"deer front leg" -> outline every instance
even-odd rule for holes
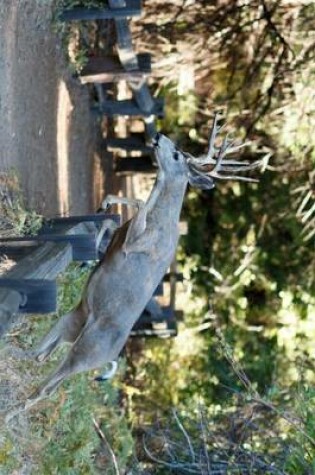
[[[125,198],[126,197],[119,197],[111,195],[108,195],[102,203],[102,208],[106,210],[112,205],[117,204],[122,204],[128,206],[136,207],[138,211],[134,217],[130,221],[123,249],[126,255],[131,252],[143,252],[143,244],[137,242],[139,238],[144,232],[146,229],[146,221],[148,209],[144,202],[142,200]],[[103,225],[101,229],[97,238],[97,243],[101,241],[107,228]]]
[[[139,211],[144,208],[144,203],[142,200],[125,198],[126,197],[120,197],[112,195],[107,195],[101,204],[101,208],[105,211],[109,209],[113,205],[118,204],[122,204],[127,206],[136,207]],[[111,236],[116,229],[117,229],[117,225],[110,220],[105,220],[103,223],[96,239],[96,248],[98,249],[106,231],[110,230]]]
[[[135,207],[139,209],[143,207],[145,203],[141,200],[137,199],[132,199],[124,197],[121,197],[113,195],[107,195],[103,201],[101,205],[102,209],[106,210],[111,206],[117,204],[122,204],[128,206]]]
[[[116,230],[117,230],[118,226],[115,222],[109,219],[103,221],[101,228],[96,238],[96,248],[97,250],[102,252],[101,245],[104,236],[106,232],[109,232],[109,237],[111,238]]]

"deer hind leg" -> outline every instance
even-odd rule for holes
[[[68,371],[67,372],[65,367],[66,360],[53,374],[49,375],[35,391],[28,397],[26,401],[25,406],[27,408],[32,406],[46,397],[49,397],[57,388],[67,376],[68,374],[72,374]]]
[[[117,358],[124,343],[128,336],[119,328],[114,325],[107,325],[102,328],[97,321],[84,329],[76,341],[65,359],[53,374],[48,377],[30,397],[28,401],[31,405],[33,400],[35,402],[51,395],[66,378],[78,373],[102,367],[104,364],[109,363]]]
[[[8,413],[5,419],[7,425],[14,417],[27,410],[33,406],[44,398],[52,394],[62,382],[67,375],[62,373],[62,371],[57,371],[54,376],[46,379],[38,389],[34,391],[26,401],[19,405],[12,411]],[[111,368],[105,373],[100,376],[95,378],[95,381],[102,382],[106,381],[110,379],[114,376],[116,372],[119,364],[115,361],[110,362]]]
[[[86,314],[80,305],[78,308],[62,316],[40,343],[37,349],[33,350],[31,353],[33,357],[40,362],[45,361],[60,344],[65,342],[72,343],[76,341],[82,330],[82,329],[86,322]]]
[[[99,376],[95,378],[95,381],[102,382],[106,381],[112,378],[113,378],[116,373],[118,368],[118,364],[117,361],[112,361],[108,364],[111,366],[109,370]]]

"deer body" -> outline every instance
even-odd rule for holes
[[[179,236],[178,225],[181,209],[188,180],[185,162],[175,163],[173,156],[176,150],[172,142],[161,135],[159,141],[162,152],[157,151],[157,157],[160,169],[149,199],[133,218],[116,231],[103,258],[91,275],[86,286],[82,300],[78,308],[61,319],[45,339],[41,346],[34,354],[40,360],[45,360],[62,340],[74,343],[65,360],[53,375],[48,378],[34,394],[36,398],[51,394],[67,376],[86,370],[97,368],[117,358],[125,343],[133,326],[142,313],[172,261],[174,256]]]
[[[225,141],[219,150],[214,147],[214,140],[218,129],[215,118],[210,141],[209,153],[201,167],[200,161],[177,150],[173,142],[163,135],[158,134],[155,143],[156,156],[159,167],[157,179],[148,200],[138,211],[132,219],[115,232],[103,258],[91,275],[85,289],[81,303],[78,308],[61,318],[45,338],[38,350],[33,353],[39,360],[44,360],[60,342],[67,341],[73,344],[70,351],[57,370],[49,376],[31,397],[31,401],[35,401],[52,393],[66,377],[79,372],[101,367],[106,363],[116,360],[126,341],[133,326],[145,308],[172,261],[178,240],[178,224],[184,196],[188,181],[194,186],[211,189],[214,185],[213,178],[225,178],[220,172],[231,172],[252,168],[248,164],[222,159],[232,147]],[[210,173],[203,165],[215,164]],[[217,154],[216,161],[212,156]]]
[[[114,327],[119,328],[121,346],[108,357],[107,362],[117,357],[134,324],[141,314],[167,270],[174,256],[178,239],[178,221],[187,181],[183,180],[168,193],[166,179],[159,176],[158,180],[159,190],[158,201],[150,208],[150,199],[134,218],[117,231],[103,259],[91,276],[86,288],[84,302],[88,313],[91,317],[91,322],[95,320],[106,328],[109,323]],[[136,238],[132,232],[128,238],[128,231],[134,226],[134,232],[141,213],[146,213],[146,222],[144,230]],[[172,203],[170,209],[165,206]]]

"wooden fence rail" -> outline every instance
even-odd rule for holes
[[[70,9],[65,9],[59,17],[60,21],[75,21],[82,20],[80,21],[90,20],[107,19],[131,17],[137,16],[141,14],[141,0],[127,0],[123,2],[119,1],[114,1],[110,2],[110,8],[105,5],[101,8],[85,8],[77,7]]]
[[[127,82],[132,91],[135,101],[145,116],[146,135],[147,133],[148,138],[153,138],[156,134],[157,130],[154,121],[154,100],[152,96],[145,79],[128,81]],[[129,27],[128,20],[124,19],[116,19],[115,22],[116,27],[117,43],[118,56],[119,56],[121,63],[126,71],[131,72],[140,70],[137,56],[132,47],[132,40]],[[117,0],[109,0],[109,3],[112,9],[117,5]]]
[[[69,241],[46,242],[34,250],[29,252],[29,254],[18,262],[9,270],[0,276],[0,335],[1,337],[10,327],[14,323],[16,314],[22,312],[26,303],[28,290],[27,283],[28,280],[47,281],[54,281],[58,275],[66,269],[73,259],[73,247]],[[82,223],[68,226],[59,233],[67,236],[88,235],[96,238],[96,226],[90,222]],[[41,299],[45,299],[44,295],[42,295]],[[22,288],[25,283],[25,289]]]

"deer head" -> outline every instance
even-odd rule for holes
[[[186,176],[188,182],[194,187],[205,189],[212,189],[215,185],[215,180],[236,180],[250,182],[257,182],[258,180],[248,177],[239,174],[260,167],[261,162],[257,161],[253,163],[237,161],[226,157],[236,152],[249,144],[249,142],[241,143],[229,139],[228,134],[223,140],[220,146],[216,145],[217,138],[224,126],[218,126],[219,116],[217,113],[214,118],[211,130],[207,154],[199,157],[195,157],[188,153],[183,152],[176,147],[172,141],[163,135],[157,134],[153,142],[156,152],[156,157],[161,170],[174,176]]]

